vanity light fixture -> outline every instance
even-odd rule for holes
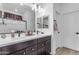
[[[32,5],[32,10],[37,10],[37,5],[35,4]]]
[[[37,4],[33,3],[32,7],[31,5],[32,9],[33,10],[38,11],[41,7]]]
[[[45,9],[41,8],[41,6],[37,4],[34,3],[32,6],[32,10],[34,10],[40,12],[45,12]]]

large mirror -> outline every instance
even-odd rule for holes
[[[45,29],[46,27],[48,30],[49,24],[49,16],[45,16],[37,18],[37,27],[40,29],[41,28]]]
[[[49,26],[49,16],[44,16],[43,19],[43,28],[48,28]]]
[[[31,31],[35,31],[35,13],[30,6],[26,3],[27,4],[19,3],[0,3],[0,33],[8,33],[12,31],[10,30],[19,31],[26,31],[30,30]]]
[[[36,11],[36,24],[37,26],[36,27],[37,31],[41,31],[42,33],[43,29],[45,32],[45,28],[47,31],[49,28],[49,14],[47,13],[45,8],[43,8],[43,3],[42,5],[40,4],[35,5],[37,6]]]
[[[37,19],[37,28],[42,28],[43,26],[42,18],[40,17],[38,18]]]

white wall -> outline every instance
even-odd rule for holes
[[[58,31],[54,31],[53,34],[54,32],[54,41],[55,45],[54,49],[56,50],[56,48],[61,47],[63,46],[62,41],[63,43],[63,24],[62,13],[61,9],[62,11],[62,4],[60,3],[54,3],[53,6],[54,4],[53,11],[53,19],[57,21],[58,29]],[[60,32],[59,34],[57,33]]]
[[[24,13],[23,17],[24,18],[22,19],[27,21],[27,30],[31,30],[34,31],[35,29],[35,15],[34,11],[30,10],[28,10]]]
[[[0,4],[0,10],[2,10],[3,9],[2,4],[1,2]]]
[[[62,13],[66,13],[71,12],[77,10],[79,10],[79,3],[63,3],[62,6]]]

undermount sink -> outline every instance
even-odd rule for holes
[[[26,36],[34,36],[36,34],[26,34]]]

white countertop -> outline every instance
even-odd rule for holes
[[[39,38],[48,36],[52,36],[51,35],[50,33],[46,33],[42,34],[37,34],[30,36],[25,36],[25,34],[21,34],[21,37],[18,37],[17,34],[15,38],[11,38],[10,34],[7,34],[7,37],[4,39],[0,37],[0,47],[6,46],[14,44],[21,42],[23,42],[36,39]]]

